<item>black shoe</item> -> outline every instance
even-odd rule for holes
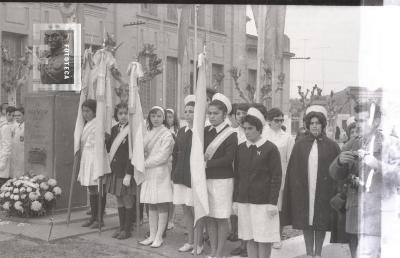
[[[242,249],[240,245],[239,247],[238,247],[233,250],[232,249],[231,255],[236,256],[240,255],[241,254],[243,250]]]
[[[118,208],[119,221],[120,227],[120,228],[113,233],[112,238],[117,238],[120,233],[121,232],[123,231],[125,224],[125,207],[122,207]]]
[[[95,221],[95,219],[91,218],[85,222],[80,226],[84,227],[88,227],[92,226]]]
[[[82,224],[82,227],[88,227],[92,225],[96,220],[97,215],[98,201],[97,199],[98,195],[90,195],[89,200],[90,205],[91,209],[91,218],[89,220]]]
[[[93,221],[95,222],[90,226],[91,229],[95,229],[100,227],[99,226],[98,220]],[[105,223],[104,225],[104,221],[101,221],[101,227],[104,227]]]
[[[121,240],[129,238],[131,235],[132,228],[132,224],[134,209],[132,208],[125,208],[125,221],[123,230],[121,232],[117,238]]]
[[[111,237],[114,238],[118,238],[119,234],[121,233],[121,229],[117,229],[116,232],[115,230]]]
[[[130,232],[122,231],[121,231],[117,238],[119,240],[123,240],[127,239],[131,237],[131,233]]]

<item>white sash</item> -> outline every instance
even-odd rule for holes
[[[211,159],[212,158],[216,151],[219,147],[229,136],[235,132],[235,131],[232,127],[228,127],[219,134],[214,139],[208,146],[205,152],[205,156],[210,158],[208,159]]]
[[[165,128],[160,128],[160,130],[152,135],[147,135],[144,140],[144,149],[150,152],[153,149],[154,145],[161,136],[167,130],[169,134],[169,130],[164,127]],[[151,139],[148,139],[149,136],[151,136]],[[147,133],[151,133],[151,130],[150,132]]]
[[[130,129],[129,125],[128,125],[124,127],[123,130],[120,131],[114,140],[111,146],[109,154],[110,160],[111,161],[114,157],[115,154],[122,142],[128,134]]]

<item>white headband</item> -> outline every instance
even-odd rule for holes
[[[311,112],[317,112],[322,113],[325,117],[326,119],[327,117],[327,111],[323,106],[319,105],[312,105],[308,107],[306,111],[306,115],[310,113]]]
[[[220,93],[215,93],[212,99],[213,100],[217,100],[221,101],[225,105],[227,109],[227,113],[229,114],[232,110],[232,106],[230,100],[224,95]]]
[[[253,107],[250,107],[248,110],[247,115],[253,116],[254,117],[258,119],[262,124],[263,125],[267,124],[266,123],[265,119],[262,113],[257,109]]]
[[[171,112],[173,115],[175,113],[174,110],[169,108],[170,109],[166,109],[166,110]]]
[[[151,110],[156,109],[161,111],[164,117],[165,117],[165,112],[163,108],[159,106],[153,106],[151,109]]]
[[[190,102],[195,102],[195,98],[196,99],[195,95],[188,95],[184,98],[184,102],[185,106]]]

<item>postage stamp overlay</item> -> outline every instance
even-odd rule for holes
[[[61,24],[33,24],[33,91],[81,91],[81,25],[73,23]]]

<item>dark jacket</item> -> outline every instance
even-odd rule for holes
[[[357,234],[361,233],[363,234],[379,236],[381,233],[381,211],[382,189],[382,173],[375,173],[371,183],[370,191],[368,192],[362,187],[351,187],[351,183],[347,189],[346,210],[346,233]],[[336,180],[346,180],[351,175],[357,176],[365,183],[368,176],[371,169],[370,169],[359,160],[352,164],[339,164],[337,157],[330,165],[330,175]],[[362,148],[364,149],[369,148],[365,146],[369,140],[368,138],[357,137],[349,141],[343,146],[342,151],[356,151]],[[382,142],[383,138],[381,134],[377,134],[374,146],[374,151],[373,155],[379,160],[381,160]],[[359,222],[361,219],[366,226],[359,228]],[[363,200],[363,206],[359,208],[359,200]],[[361,210],[362,215],[358,214]]]
[[[260,146],[252,148],[253,147],[248,148],[245,141],[239,145],[235,160],[235,180],[234,201],[240,203],[263,204],[268,204],[277,205],[280,188],[281,187],[282,173],[279,150],[274,144],[269,141],[267,141]]]
[[[172,172],[171,176],[172,180],[175,184],[182,184],[188,187],[191,187],[190,157],[192,142],[192,130],[185,131],[186,127],[182,127],[178,132],[175,141],[175,143],[172,155]]]
[[[133,175],[134,171],[134,168],[129,157],[129,146],[128,137],[127,135],[118,148],[115,154],[113,159],[111,161],[110,166],[112,173],[115,173],[117,178],[122,178],[127,174]],[[117,124],[111,128],[111,133],[110,137],[106,140],[106,146],[107,152],[110,152],[111,146],[117,136],[119,132],[119,125]]]
[[[237,148],[237,133],[233,133],[224,140],[216,151],[214,155],[211,159],[207,161],[206,170],[206,179],[225,179],[234,177],[233,168],[233,163],[235,156]],[[213,133],[215,130],[209,131],[210,126],[205,127],[204,132],[204,152],[208,146],[213,140],[219,134],[225,130],[230,126],[226,125],[219,133]]]
[[[282,225],[291,225],[296,229],[309,229],[309,202],[308,179],[308,163],[309,155],[315,138],[312,134],[308,134],[295,143],[288,165],[283,197],[282,210]],[[314,205],[314,216],[312,228],[315,230],[330,231],[332,226],[333,209],[330,205],[330,201],[336,192],[336,188],[335,183],[329,175],[329,166],[336,157],[340,153],[340,149],[336,142],[323,135],[317,138],[318,154],[318,161],[317,176]]]

